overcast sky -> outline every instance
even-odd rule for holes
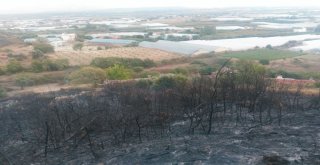
[[[177,7],[200,8],[210,8],[233,7],[320,7],[320,0],[1,0],[0,10],[0,14],[25,13],[45,12],[60,11],[70,11],[93,10],[97,9],[120,8],[135,8],[158,7]]]

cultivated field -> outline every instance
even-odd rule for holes
[[[235,52],[231,52],[224,54],[224,57],[233,58],[243,59],[248,60],[274,60],[281,59],[290,58],[302,55],[301,53],[297,52],[289,51],[285,50],[269,49],[252,49],[254,50],[241,51]]]
[[[143,48],[139,47],[124,47],[120,48],[115,48],[104,50],[97,50],[69,51],[57,51],[56,53],[49,55],[52,59],[68,59],[70,63],[70,65],[74,66],[81,65],[89,65],[94,58],[99,57],[118,57],[131,58],[150,59],[156,61],[161,61],[161,60],[177,58],[179,57],[179,55],[167,52],[154,49]]]

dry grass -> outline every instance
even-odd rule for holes
[[[316,96],[320,94],[319,89],[315,88],[305,88],[300,92],[303,92],[301,93],[305,95],[309,95],[312,96],[310,95]]]
[[[8,92],[7,95],[11,97],[14,96],[26,94],[31,93],[41,93],[54,92],[66,89],[71,89],[80,88],[87,89],[91,87],[92,86],[87,84],[81,85],[63,85],[56,83],[51,83],[53,84],[37,85],[38,86],[25,87],[23,90],[19,89]]]
[[[320,55],[302,55],[304,56],[300,56],[292,58],[283,59],[272,61],[268,67],[271,68],[276,69],[280,69],[292,72],[318,72],[320,69]]]
[[[11,44],[13,45],[4,46],[0,48],[0,66],[3,66],[7,64],[9,59],[7,55],[9,54],[7,53],[18,54],[24,54],[28,59],[23,61],[22,63],[26,65],[30,64],[31,58],[30,53],[32,50],[32,46],[27,46],[23,44]]]
[[[173,69],[180,68],[186,68],[190,66],[190,64],[186,63],[182,63],[184,64],[170,64],[161,66],[148,69],[145,71],[154,71],[162,73],[166,73],[172,71]]]
[[[120,48],[115,48],[104,50],[97,50],[67,51],[58,51],[55,53],[48,56],[53,59],[68,59],[70,63],[70,65],[74,66],[81,65],[89,65],[94,58],[99,57],[116,57],[131,58],[150,59],[156,61],[160,61],[166,59],[170,59],[177,58],[180,56],[179,55],[159,50],[139,47],[122,47]]]

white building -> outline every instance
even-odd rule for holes
[[[293,32],[299,33],[302,33],[307,32],[307,28],[303,27],[305,28],[295,28],[294,27]]]
[[[60,35],[62,36],[61,37],[63,41],[74,41],[76,38],[76,34],[73,33],[69,34],[64,33]]]

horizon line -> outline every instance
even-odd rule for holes
[[[226,9],[231,9],[235,10],[240,9],[245,9],[249,10],[256,9],[319,9],[320,11],[320,7],[310,6],[300,6],[302,7],[294,6],[276,6],[272,7],[258,6],[250,6],[246,7],[244,6],[234,7],[236,6],[228,7],[188,7],[173,6],[169,7],[138,7],[132,8],[128,7],[120,8],[108,8],[102,9],[104,8],[98,9],[82,9],[84,10],[79,9],[71,11],[67,10],[57,10],[47,11],[23,12],[3,13],[0,12],[0,16],[11,16],[28,15],[49,14],[73,14],[81,12],[93,12],[91,13],[98,12],[103,12],[116,13],[117,11],[114,10],[123,10],[118,12],[130,12],[157,10],[165,10],[163,9],[172,10],[184,9],[187,10],[204,10],[217,9],[221,10]],[[104,11],[106,10],[113,10],[111,11]]]

